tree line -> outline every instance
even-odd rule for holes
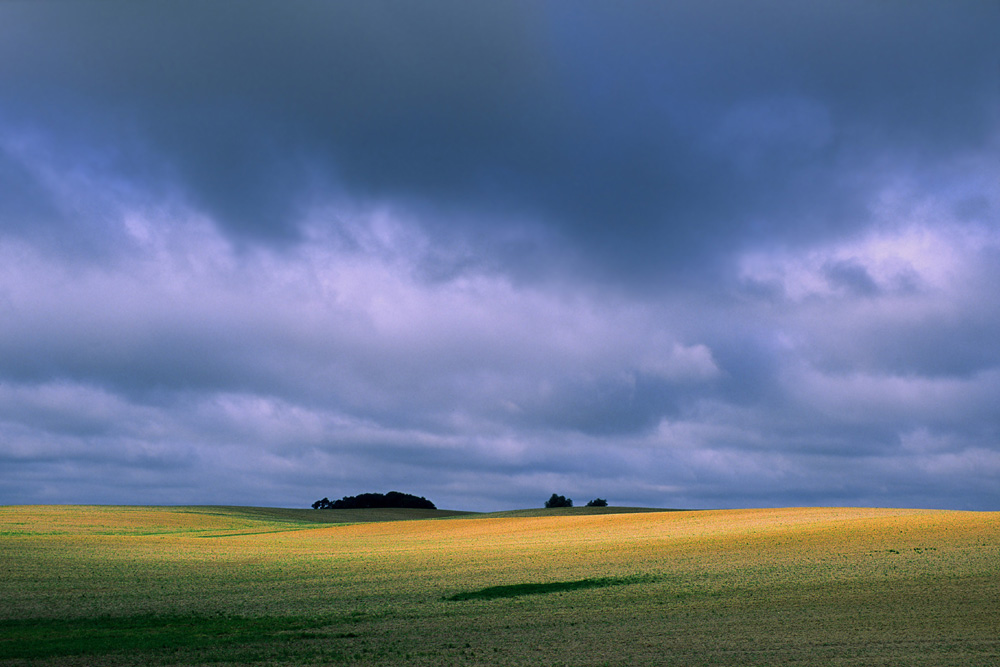
[[[385,494],[377,493],[365,493],[354,496],[346,496],[339,500],[331,502],[327,497],[312,503],[312,509],[352,509],[385,508],[437,509],[433,503],[425,498],[395,491],[391,491]]]
[[[313,509],[356,509],[379,508],[398,508],[437,509],[433,503],[425,498],[395,491],[391,491],[385,494],[377,493],[365,493],[354,496],[346,496],[339,500],[331,501],[325,497],[311,504]],[[554,493],[544,504],[544,508],[556,508],[573,507],[573,499]],[[596,498],[586,503],[586,507],[605,507],[609,504],[606,499]]]
[[[545,503],[545,508],[553,508],[572,507],[573,503],[572,499],[553,493],[551,497]],[[586,503],[586,507],[605,507],[609,504],[606,499],[596,498]]]

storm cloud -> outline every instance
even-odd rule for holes
[[[1000,223],[1000,6],[976,2],[690,2],[325,3],[295,2],[0,3],[0,503],[71,502],[307,505],[317,498],[399,489],[460,510],[537,506],[553,492],[623,504],[687,507],[847,504],[997,509],[1000,468],[1000,351]]]

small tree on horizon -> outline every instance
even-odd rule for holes
[[[590,501],[585,505],[588,507],[606,507],[608,504],[607,499],[597,498]]]
[[[545,508],[554,508],[571,507],[573,506],[572,499],[567,498],[564,496],[553,493],[549,500],[545,501]]]

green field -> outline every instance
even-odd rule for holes
[[[1000,665],[1000,514],[874,509],[775,509],[683,512],[642,512],[611,508],[476,514],[405,510],[322,511],[229,507],[0,507],[0,665],[293,664],[401,665]]]

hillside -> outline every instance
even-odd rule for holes
[[[313,520],[340,511],[226,507],[0,507],[0,665],[184,664],[521,665],[768,665],[786,663],[803,666],[896,664],[929,667],[999,663],[1000,515],[995,513],[863,508],[802,508],[672,512],[582,508],[442,516],[445,520],[421,520],[409,510],[400,521],[385,515],[353,516],[357,522],[326,524]]]
[[[456,518],[467,519],[477,519],[529,517],[602,515],[656,512],[681,511],[668,509],[635,507],[603,507],[535,508],[489,512],[480,512],[449,510],[433,510],[402,508],[383,508],[338,510],[326,509],[322,510],[233,506],[180,506],[173,508],[161,508],[167,511],[192,512],[207,515],[238,517],[254,520],[277,522],[334,524],[422,520]]]

